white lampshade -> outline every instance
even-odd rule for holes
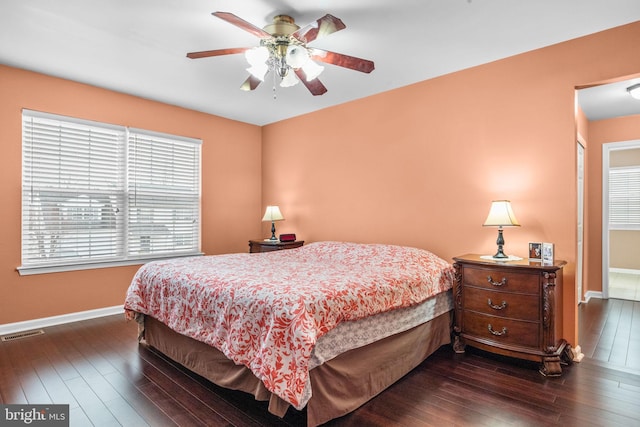
[[[265,213],[262,219],[262,221],[268,221],[270,222],[284,220],[284,218],[278,206],[267,206]]]
[[[268,71],[268,66],[265,64],[262,65],[254,66],[247,68],[247,71],[255,77],[259,79],[260,81],[264,81],[265,76]]]
[[[269,53],[268,49],[264,46],[260,46],[245,51],[245,57],[251,66],[246,70],[250,73],[255,77],[262,81],[264,81],[266,74],[269,70],[269,68],[266,62],[269,58]]]
[[[497,200],[492,202],[490,211],[483,225],[486,226],[520,226],[514,214],[509,200]]]
[[[265,63],[269,58],[269,52],[268,48],[264,46],[259,46],[261,47],[256,47],[245,51],[245,57],[248,62],[251,66],[257,66]]]

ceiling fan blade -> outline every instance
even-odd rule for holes
[[[299,29],[292,34],[292,36],[304,43],[309,43],[315,40],[319,37],[323,37],[346,28],[345,24],[340,19],[328,14],[312,23],[309,24],[304,27]]]
[[[250,91],[256,89],[261,82],[261,80],[254,76],[250,74],[248,78],[244,81],[240,88],[242,90],[246,91]]]
[[[351,69],[365,73],[369,73],[374,70],[375,66],[373,61],[359,58],[347,55],[315,48],[309,48],[310,54],[312,59],[331,64]]]
[[[318,78],[312,80],[307,82],[306,75],[302,69],[296,69],[295,71],[296,75],[299,79],[307,88],[311,93],[312,95],[316,96],[321,95],[327,92],[327,89]]]
[[[227,12],[213,12],[212,15],[224,20],[244,30],[262,39],[268,38],[272,38],[272,35],[260,28],[254,25],[231,13]]]
[[[187,53],[187,57],[193,59],[208,57],[219,56],[232,54],[242,53],[252,48],[228,48],[226,49],[222,49],[193,52]]]

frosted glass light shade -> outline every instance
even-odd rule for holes
[[[259,79],[260,81],[264,81],[265,76],[269,69],[267,65],[265,64],[260,64],[262,65],[257,65],[247,68],[247,71],[255,77]]]
[[[245,57],[248,63],[252,66],[257,66],[261,64],[265,64],[269,57],[269,52],[268,48],[264,46],[259,46],[261,47],[256,47],[245,51]]]
[[[302,68],[306,76],[306,81],[311,81],[318,77],[322,72],[324,69],[324,67],[319,65],[314,62],[310,60],[306,62],[306,63]]]
[[[280,84],[281,87],[288,87],[295,86],[299,81],[294,72],[290,70],[289,71],[282,80]]]
[[[287,46],[286,58],[286,62],[291,68],[296,69],[303,67],[309,60],[309,54],[306,48],[302,46],[296,44]]]

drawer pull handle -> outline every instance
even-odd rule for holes
[[[488,305],[493,309],[498,310],[502,310],[506,308],[507,306],[507,305],[506,301],[501,301],[503,302],[499,305],[497,305],[493,304],[491,299],[489,297],[488,301]]]
[[[502,331],[494,331],[491,324],[488,324],[488,330],[492,335],[497,336],[501,336],[506,334],[507,332],[507,328],[505,327],[502,328]]]
[[[497,287],[506,285],[507,281],[507,280],[504,276],[500,282],[498,282],[494,281],[492,277],[489,275],[487,278],[488,282],[492,285]]]

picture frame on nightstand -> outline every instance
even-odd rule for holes
[[[542,243],[538,242],[533,242],[529,243],[529,261],[535,261],[540,262],[542,259]]]
[[[553,265],[554,263],[554,245],[553,243],[549,243],[543,242],[542,245],[542,265]]]

